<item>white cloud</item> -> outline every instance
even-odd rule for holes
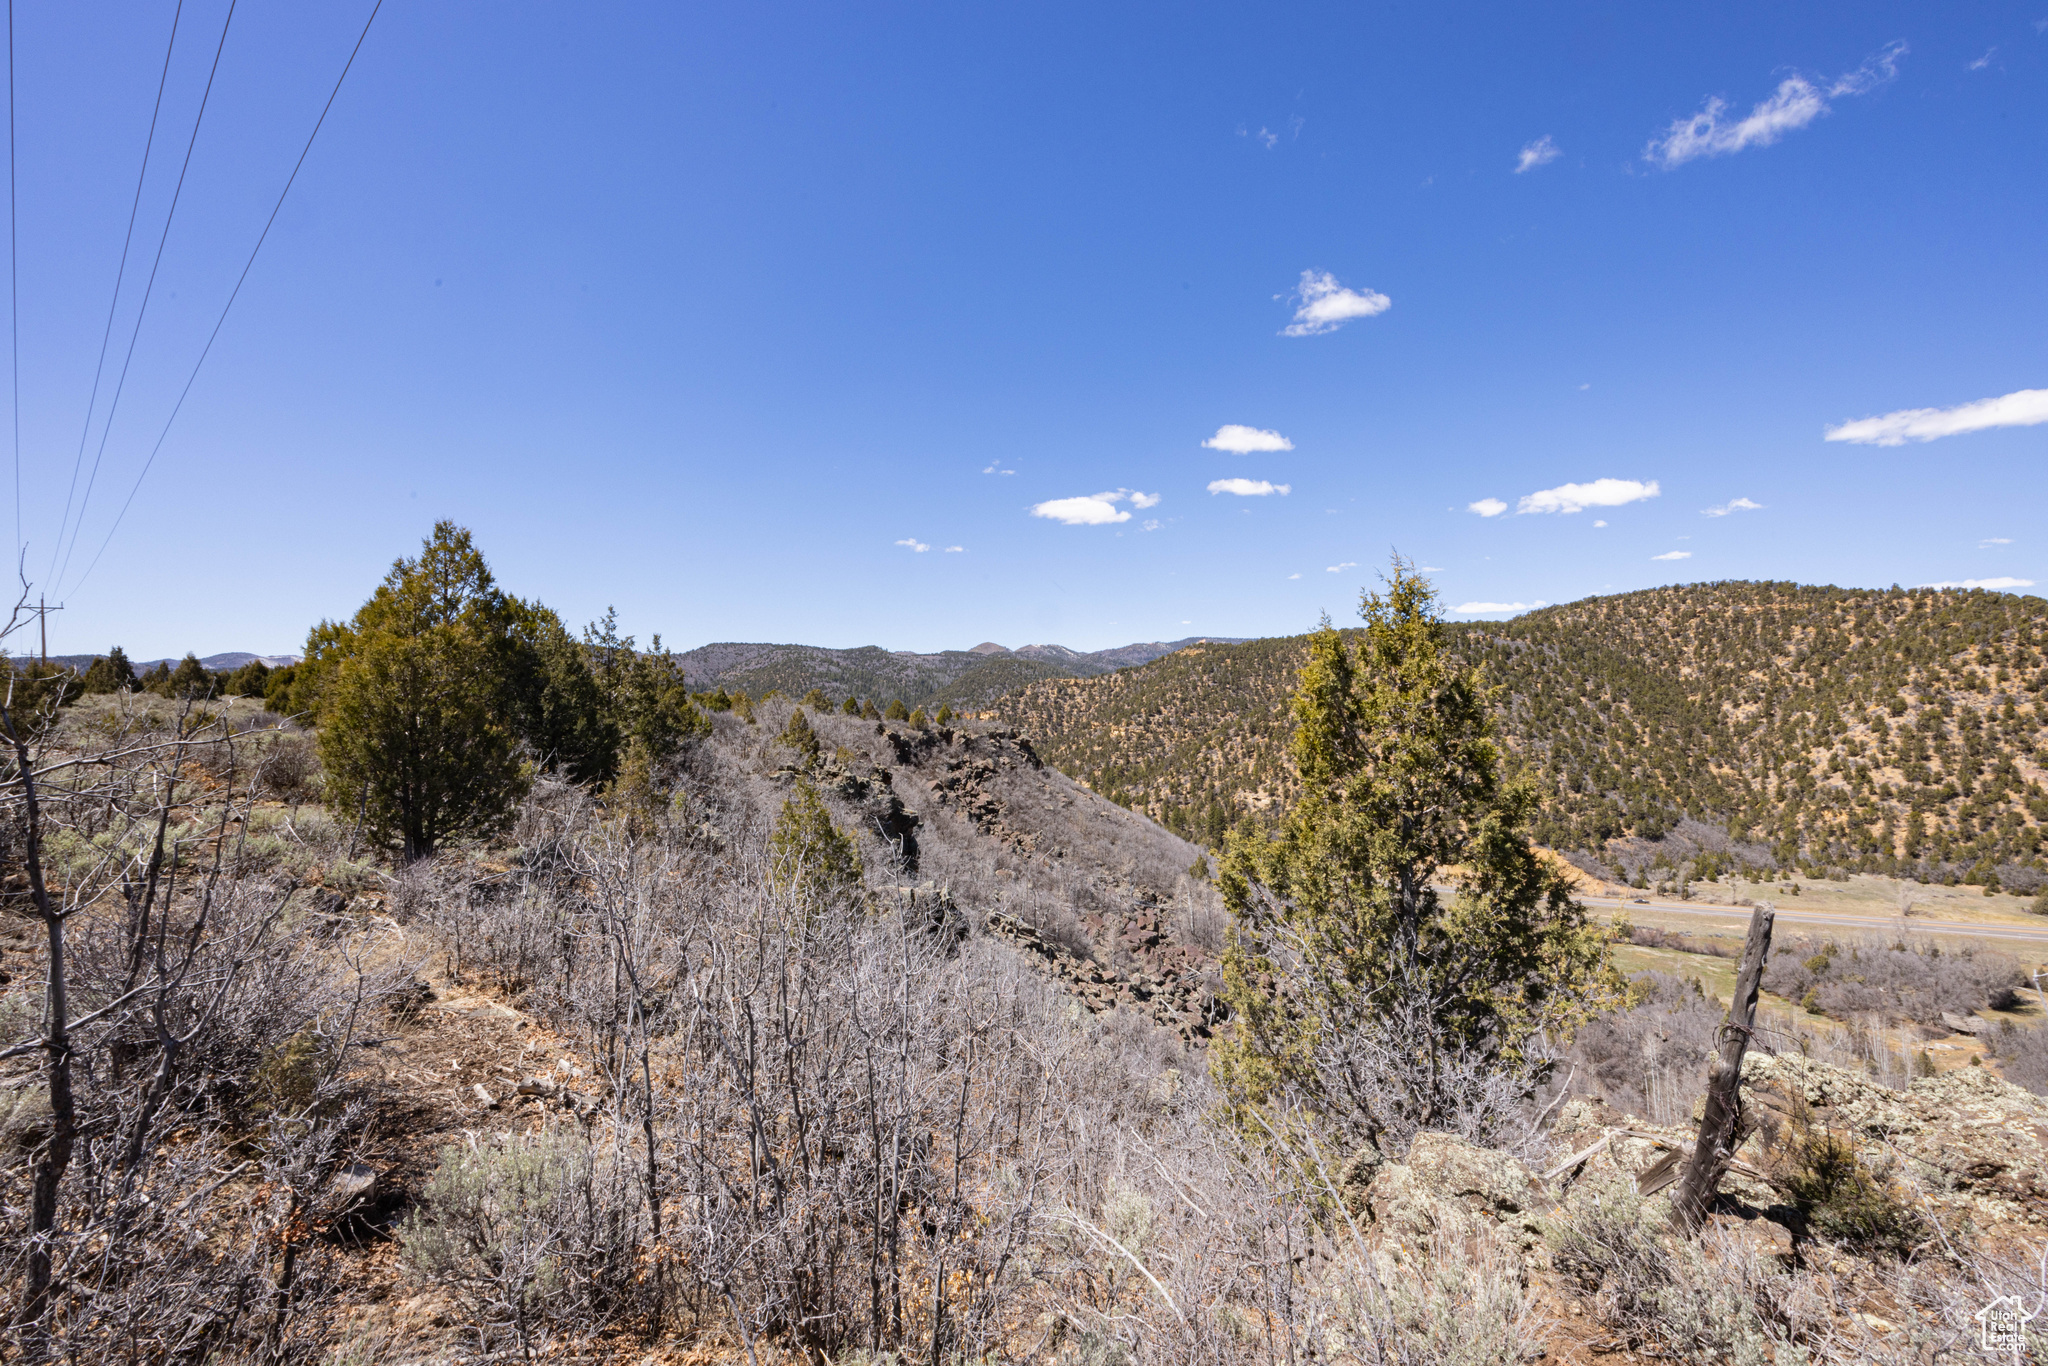
[[[1215,435],[1201,443],[1204,447],[1235,454],[1287,451],[1294,449],[1293,443],[1276,431],[1266,430],[1238,424],[1226,424],[1219,427]]]
[[[1300,301],[1291,324],[1281,331],[1284,336],[1310,336],[1334,331],[1347,321],[1383,314],[1392,304],[1388,296],[1369,289],[1356,291],[1340,285],[1332,273],[1304,270],[1294,296]]]
[[[1900,410],[1880,416],[1852,421],[1825,429],[1825,441],[1899,447],[1908,441],[1925,442],[1943,437],[2001,427],[2031,426],[2048,422],[2048,389],[2028,389],[1945,409],[1927,408]]]
[[[944,548],[943,553],[964,553],[964,547],[959,545],[949,546]]]
[[[1210,494],[1228,493],[1240,496],[1264,496],[1276,493],[1285,496],[1291,492],[1291,485],[1275,484],[1267,481],[1242,478],[1227,478],[1212,481],[1206,486]]]
[[[895,540],[894,545],[907,547],[916,553],[924,553],[930,550],[930,545],[920,542],[913,538]]]
[[[1590,507],[1613,507],[1660,496],[1659,481],[1641,481],[1610,478],[1602,478],[1583,484],[1568,484],[1530,494],[1519,499],[1517,514],[1542,513],[1576,513]]]
[[[2011,538],[2003,537],[1991,537],[1980,540],[1979,544],[1980,548],[1997,545],[2007,545],[2012,543]]]
[[[1148,519],[1141,524],[1142,531],[1151,532],[1161,529],[1164,523],[1157,519]]]
[[[1562,154],[1551,135],[1547,134],[1524,146],[1520,151],[1514,173],[1521,174],[1535,167],[1547,164],[1559,158]]]
[[[1986,50],[1983,55],[1967,64],[1967,69],[1973,71],[1983,70],[1989,67],[1998,48],[1994,46]]]
[[[1693,552],[1678,550],[1674,550],[1651,557],[1653,561],[1677,561],[1691,558]]]
[[[1737,497],[1724,504],[1701,510],[1701,515],[1709,517],[1722,517],[1734,512],[1752,510],[1761,510],[1764,506],[1745,497]]]
[[[1300,573],[1297,572],[1288,576],[1288,580],[1298,580],[1302,577]]]
[[[1444,572],[1443,567],[1439,566],[1425,566],[1419,566],[1419,572],[1431,573]]]
[[[1482,517],[1491,518],[1506,512],[1508,504],[1498,499],[1492,498],[1484,498],[1468,505],[1468,510]]]
[[[1013,475],[1017,472],[1013,469],[999,468],[999,462],[993,463],[982,471],[985,475]]]
[[[1987,578],[1937,582],[1920,585],[1922,587],[1940,589],[1968,589],[2003,590],[2035,586],[2033,580],[2013,577],[1993,577]]]
[[[1338,564],[1326,567],[1326,572],[1333,573],[1338,573],[1349,568],[1357,567],[1357,562],[1345,562]]]
[[[1542,599],[1531,603],[1516,602],[1510,603],[1482,602],[1472,602],[1460,605],[1450,609],[1456,613],[1465,614],[1516,613],[1532,610],[1547,605]]]
[[[1645,159],[1671,169],[1697,158],[1726,155],[1754,146],[1770,146],[1787,133],[1801,129],[1829,111],[1832,98],[1861,94],[1895,77],[1898,60],[1909,50],[1904,42],[1895,42],[1852,72],[1820,85],[1798,74],[1783,80],[1771,97],[1757,104],[1746,118],[1727,120],[1728,105],[1719,97],[1710,98],[1699,114],[1673,122],[1662,138],[1653,139],[1644,152]]]
[[[1115,504],[1127,500],[1140,509],[1156,506],[1163,495],[1139,493],[1125,488],[1091,495],[1052,500],[1034,505],[1029,510],[1031,515],[1058,521],[1068,525],[1103,525],[1130,521],[1131,512],[1117,508]]]
[[[1591,525],[1595,528],[1604,528],[1608,526],[1608,523],[1604,520],[1595,520]]]

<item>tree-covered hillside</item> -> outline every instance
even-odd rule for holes
[[[1541,838],[1555,847],[1601,853],[1615,838],[1658,839],[1685,817],[1724,829],[1749,863],[1788,869],[1878,871],[2032,886],[2041,877],[2048,694],[2048,601],[1979,591],[1814,589],[1779,583],[1722,583],[1651,590],[1546,608],[1509,622],[1449,626],[1456,651],[1487,669],[1512,761],[1538,783],[1547,798]],[[1286,700],[1306,645],[1299,637],[1192,648],[1146,666],[1101,678],[1040,682],[998,702],[996,712],[1030,731],[1048,758],[1093,787],[1182,831],[1213,841],[1228,822],[1293,794],[1285,756]]]

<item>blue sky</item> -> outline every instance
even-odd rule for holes
[[[472,526],[506,586],[582,622],[616,603],[624,628],[683,647],[725,638],[920,649],[1288,633],[1352,612],[1358,590],[1396,549],[1432,570],[1447,604],[1535,604],[1672,582],[1752,577],[1859,585],[2048,578],[2040,528],[2048,487],[2048,205],[2048,6],[1167,6],[387,5],[125,521],[108,533],[368,13],[368,5],[243,3],[220,44],[225,2],[187,0],[112,332],[106,317],[172,19],[171,3],[17,7],[21,523],[29,576],[53,595],[52,651],[295,650],[313,620],[347,613],[440,516]],[[84,489],[216,45],[220,62],[74,551],[62,509]],[[93,428],[84,421],[103,336],[112,336]]]

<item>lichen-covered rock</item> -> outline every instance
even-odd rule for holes
[[[1978,1220],[2040,1223],[2048,1213],[2048,1101],[1973,1067],[1916,1080],[1904,1091],[1887,1087],[1861,1073],[1796,1056],[1750,1055],[1744,1067],[1744,1092],[1757,1106],[1783,1119],[1799,1118],[1812,1125],[1847,1135],[1871,1162],[1903,1163],[1938,1202],[1966,1210]]]
[[[1539,1212],[1546,1206],[1545,1196],[1533,1173],[1510,1154],[1477,1146],[1450,1134],[1426,1133],[1417,1135],[1404,1162],[1382,1167],[1367,1191],[1366,1201],[1375,1222],[1403,1240],[1419,1240],[1438,1230],[1455,1232],[1477,1221],[1488,1221],[1513,1232],[1525,1247],[1532,1246],[1540,1231]]]

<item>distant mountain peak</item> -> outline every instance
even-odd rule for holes
[[[971,648],[968,652],[979,655],[1003,654],[1012,653],[1008,648],[992,642],[985,641]]]

